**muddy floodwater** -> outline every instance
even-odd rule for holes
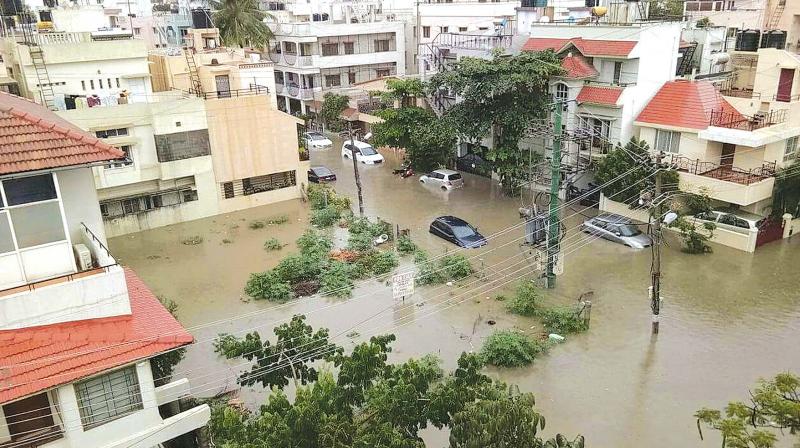
[[[702,406],[722,407],[728,400],[747,398],[747,390],[759,377],[769,377],[781,371],[800,372],[800,237],[763,246],[753,255],[714,245],[714,254],[694,256],[681,253],[677,239],[669,236],[663,259],[663,305],[660,335],[651,338],[647,287],[649,283],[650,254],[592,238],[575,230],[583,218],[579,210],[564,210],[566,267],[555,290],[547,292],[547,301],[566,305],[588,290],[594,293],[590,331],[567,339],[528,369],[489,369],[490,374],[535,393],[538,406],[547,418],[547,433],[584,434],[591,447],[719,447],[717,435],[706,431],[706,440],[700,442],[692,414]],[[479,350],[484,338],[497,328],[515,327],[535,332],[534,322],[509,315],[495,297],[521,279],[538,275],[534,254],[519,245],[522,235],[517,209],[526,202],[501,196],[497,185],[487,179],[465,174],[465,188],[447,193],[390,174],[399,162],[390,156],[384,166],[360,166],[366,213],[410,229],[414,240],[434,256],[456,248],[426,232],[431,219],[446,214],[466,219],[491,239],[485,248],[465,252],[481,274],[454,286],[443,285],[420,290],[405,301],[392,299],[391,288],[380,281],[360,282],[351,299],[305,298],[282,305],[247,300],[241,291],[250,273],[272,268],[281,257],[295,250],[294,241],[308,225],[308,206],[297,200],[111,239],[113,255],[134,269],[156,293],[179,303],[179,319],[197,339],[176,373],[190,379],[194,395],[208,396],[234,388],[238,362],[224,362],[213,354],[211,340],[220,332],[240,334],[254,330],[271,336],[271,329],[297,313],[305,313],[313,327],[325,326],[340,344],[349,347],[371,335],[392,332],[398,336],[393,356],[398,360],[436,352],[450,368],[463,350]],[[312,153],[312,165],[325,165],[337,174],[336,190],[356,200],[351,162],[342,160],[337,147]],[[258,388],[245,388],[240,395],[250,405],[258,404],[266,394]],[[288,222],[251,230],[250,221],[288,216]],[[427,430],[424,436],[430,447],[447,446],[445,435]],[[263,242],[273,237],[289,245],[281,251],[265,252]],[[203,240],[198,244],[184,244],[198,236]],[[779,446],[792,446],[787,439]]]

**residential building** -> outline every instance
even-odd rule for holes
[[[687,0],[684,4],[684,14],[692,22],[706,18],[714,25],[744,30],[751,29],[761,29],[769,21],[767,9],[768,0]]]
[[[738,79],[753,79],[748,89],[723,89],[707,81],[692,81],[680,80],[666,83],[636,119],[640,137],[654,149],[666,153],[668,161],[679,170],[681,190],[708,194],[716,207],[731,208],[760,217],[770,215],[776,170],[796,161],[800,152],[800,58],[787,50],[761,49],[758,53],[758,62],[750,76],[741,75]],[[756,234],[747,234],[739,238],[730,237],[722,243],[748,251],[755,250],[758,239]]]
[[[0,198],[0,356],[3,385],[0,389],[0,446],[59,448],[151,448],[205,426],[211,415],[207,404],[175,412],[175,402],[189,393],[187,379],[154,378],[150,363],[156,355],[187,345],[193,340],[134,272],[119,265],[108,248],[93,180],[92,168],[121,160],[125,153],[93,137],[52,112],[28,100],[0,92]]]
[[[144,41],[130,36],[99,40],[90,33],[33,34],[29,37],[35,44],[27,45],[7,37],[2,53],[15,69],[15,77],[25,95],[57,110],[60,116],[126,152],[126,159],[94,168],[93,172],[107,234],[114,236],[300,197],[306,180],[307,162],[301,163],[297,133],[302,121],[276,110],[272,63],[220,47],[217,29],[193,29],[187,34],[188,52],[166,50],[149,55]],[[39,78],[45,75],[48,79],[42,89]]]
[[[764,21],[765,29],[778,30],[786,31],[786,49],[800,54],[800,3],[790,0],[766,0],[766,5]]]

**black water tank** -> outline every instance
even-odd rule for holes
[[[2,0],[2,7],[3,15],[11,16],[24,11],[23,4],[22,0]]]
[[[761,48],[767,48],[784,49],[786,44],[787,32],[780,30],[772,30],[763,32],[761,39]]]
[[[191,11],[193,28],[198,29],[202,29],[213,28],[210,17],[211,13],[209,9],[205,8],[198,8]]]
[[[758,50],[761,36],[760,30],[744,30],[737,33],[736,41],[735,50],[740,51],[753,51],[753,52]]]
[[[599,6],[599,0],[585,0],[585,7],[590,8],[592,7]]]

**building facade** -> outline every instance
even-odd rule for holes
[[[189,395],[187,379],[154,378],[150,363],[153,357],[191,343],[193,339],[169,313],[134,272],[119,265],[108,249],[92,177],[92,167],[124,159],[124,153],[92,136],[39,105],[16,96],[0,93],[0,134],[7,143],[0,151],[0,354],[4,382],[0,392],[0,446],[61,448],[106,447],[150,448],[203,427],[211,416],[207,404],[181,410],[174,402]]]

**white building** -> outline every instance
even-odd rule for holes
[[[119,159],[124,153],[89,135],[34,102],[0,92],[0,134],[7,143],[0,149],[0,362],[4,382],[0,392],[0,446],[59,448],[149,448],[205,426],[211,415],[207,404],[162,416],[158,408],[188,395],[188,381],[153,377],[149,361],[159,354],[193,342],[191,337],[133,272],[120,266],[108,250],[92,177],[92,167]]]

